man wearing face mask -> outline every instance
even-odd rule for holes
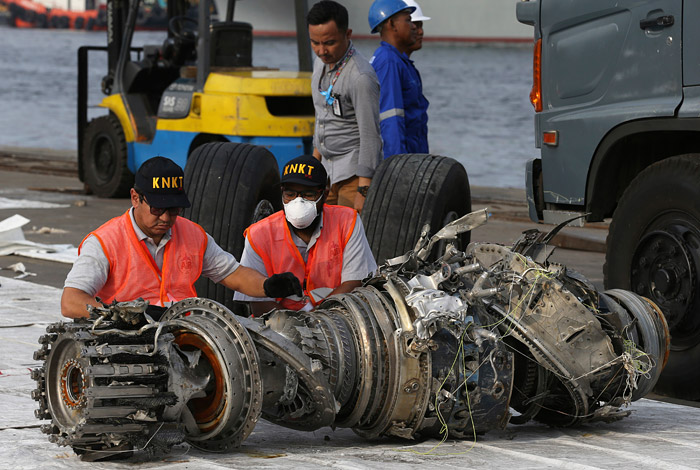
[[[327,174],[323,165],[311,155],[303,155],[287,163],[282,171],[281,186],[284,209],[249,227],[245,232],[246,239],[241,261],[242,265],[256,270],[265,276],[283,272],[291,272],[302,281],[304,297],[270,298],[253,298],[238,292],[234,295],[235,300],[250,302],[251,313],[256,316],[275,308],[284,308],[298,310],[311,310],[329,295],[348,292],[361,285],[361,280],[375,271],[377,266],[366,238],[360,218],[355,210],[346,207],[324,204],[329,192],[326,187]]]

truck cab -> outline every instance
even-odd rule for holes
[[[535,222],[556,223],[584,213],[587,221],[601,221],[611,217],[604,273],[606,288],[627,288],[654,301],[664,313],[672,333],[671,357],[656,389],[659,393],[700,400],[700,371],[696,365],[700,355],[700,166],[700,29],[694,26],[700,17],[700,2],[689,0],[625,0],[614,2],[602,0],[526,0],[517,3],[516,18],[534,28],[533,85],[530,97],[535,109],[534,128],[539,155],[526,165],[526,188],[530,218]]]

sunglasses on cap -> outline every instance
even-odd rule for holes
[[[181,207],[161,208],[156,208],[150,205],[143,194],[139,194],[139,198],[140,202],[145,202],[149,207],[151,215],[158,217],[162,216],[166,211],[171,216],[177,216],[181,213],[182,209]]]

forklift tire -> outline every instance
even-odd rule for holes
[[[424,224],[430,223],[430,233],[433,234],[448,223],[470,212],[471,208],[470,186],[467,173],[463,165],[451,158],[442,156],[423,154],[404,154],[393,156],[383,161],[377,169],[371,183],[362,212],[362,220],[372,252],[377,262],[381,265],[386,260],[402,255],[412,250],[419,238]],[[470,232],[460,235],[458,248],[465,249],[470,239]],[[434,252],[433,257],[440,250],[439,246]]]
[[[220,247],[240,260],[244,245],[243,231],[252,223],[263,217],[282,209],[281,195],[279,185],[279,169],[275,158],[266,148],[247,144],[213,142],[198,147],[189,155],[185,169],[185,189],[192,206],[183,211],[183,216],[201,225],[214,239]],[[236,313],[245,315],[233,300],[233,291],[204,278],[200,278],[195,285],[198,296],[204,297],[217,301]],[[259,213],[261,207],[268,207],[264,213]]]
[[[665,159],[646,168],[636,177],[625,191],[614,213],[608,234],[604,278],[606,289],[617,288],[628,289],[653,301],[663,312],[669,326],[671,337],[671,349],[668,361],[654,390],[660,394],[690,400],[700,399],[700,276],[700,155],[690,154]]]
[[[82,159],[85,179],[85,183],[92,192],[99,197],[108,198],[127,197],[134,181],[134,177],[127,166],[127,148],[124,133],[119,120],[111,114],[93,119],[86,128]]]

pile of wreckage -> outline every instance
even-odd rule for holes
[[[663,316],[653,302],[624,290],[597,291],[583,276],[561,265],[548,262],[551,234],[528,231],[510,247],[487,243],[471,243],[462,251],[452,240],[487,221],[486,211],[477,211],[452,222],[430,238],[426,226],[414,250],[379,267],[377,274],[351,293],[332,296],[311,312],[274,310],[259,318],[238,317],[217,302],[196,297],[176,303],[157,319],[148,313],[146,301],[123,302],[91,309],[90,319],[50,324],[34,357],[45,364],[31,373],[38,385],[32,396],[39,404],[36,414],[51,442],[72,448],[84,461],[155,455],[183,442],[207,451],[227,451],[238,447],[261,418],[292,429],[311,431],[327,426],[350,428],[362,437],[396,436],[409,439],[416,435],[473,439],[479,434],[532,420],[564,427],[594,420],[615,420],[626,416],[625,406],[652,391],[668,355],[669,335]]]

